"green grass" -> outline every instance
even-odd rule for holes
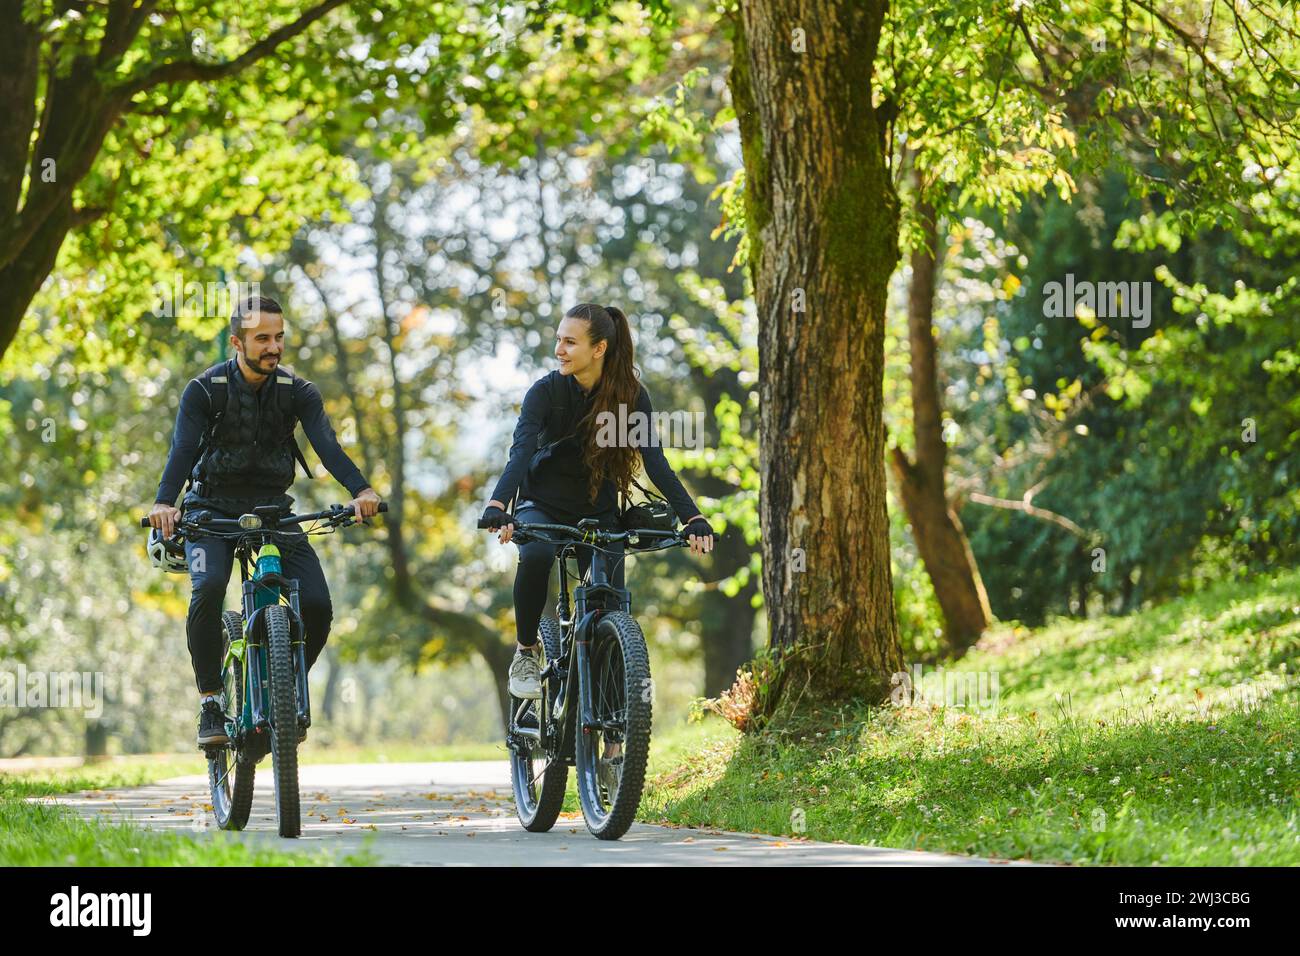
[[[73,768],[0,774],[0,866],[290,866],[348,864],[362,865],[373,862],[366,853],[339,858],[327,851],[316,853],[290,853],[250,845],[218,831],[203,839],[148,831],[135,826],[84,820],[67,808],[32,801],[28,799],[80,791],[138,786],[171,776],[205,772],[202,759],[179,757],[175,759],[124,758]]]
[[[1010,626],[997,629],[951,671],[997,679],[1000,694],[994,707],[885,706],[811,715],[806,727],[742,738],[715,718],[691,751],[652,779],[642,806],[642,819],[894,847],[1066,863],[1196,865],[1293,865],[1300,862],[1300,702],[1294,674],[1300,655],[1300,572],[1290,571],[1252,582],[1230,584],[1129,617],[1058,623],[1034,632]]]

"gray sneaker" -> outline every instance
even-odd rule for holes
[[[520,699],[538,699],[542,696],[538,658],[536,653],[522,651],[517,647],[508,672],[508,690],[511,695]]]

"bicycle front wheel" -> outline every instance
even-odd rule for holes
[[[282,604],[266,608],[265,624],[270,704],[271,746],[279,836],[287,838],[299,837],[301,830],[297,755],[298,729],[296,699],[296,687],[291,644],[291,630],[286,608]]]
[[[629,829],[638,808],[643,789],[652,723],[652,687],[645,639],[638,624],[629,614],[620,611],[603,615],[595,625],[586,672],[579,673],[579,680],[589,683],[592,711],[589,723],[576,733],[576,755],[579,800],[588,830],[599,839],[616,840]]]
[[[232,734],[231,742],[221,748],[208,761],[210,788],[213,810],[218,826],[224,830],[240,831],[246,826],[250,813],[254,790],[256,766],[254,762],[243,759]],[[244,704],[244,661],[235,657],[223,671],[223,683],[227,709],[233,708],[234,719],[237,726]],[[239,613],[225,610],[222,617],[223,633],[223,662],[226,658],[231,643],[242,638],[242,619]]]

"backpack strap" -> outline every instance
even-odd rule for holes
[[[635,479],[631,479],[631,484],[642,493],[648,502],[661,501],[667,503],[667,499],[661,495],[650,491],[641,485]],[[620,491],[619,496],[620,501],[619,510],[624,511],[633,505],[631,497],[623,495]]]
[[[276,390],[274,396],[283,418],[288,418],[292,412],[293,391],[298,380],[291,368],[282,365],[275,372],[272,382]],[[291,437],[292,450],[296,461],[301,467],[309,480],[315,477],[296,438],[296,418],[294,424],[294,433]]]
[[[210,447],[217,428],[228,408],[230,363],[226,362],[208,369],[194,379],[204,391],[208,399],[208,423],[200,437],[199,445],[187,476],[185,491],[189,491],[194,483],[193,471]]]

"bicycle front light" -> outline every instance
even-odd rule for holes
[[[260,516],[253,514],[244,514],[238,519],[240,527],[245,530],[256,530],[261,528],[263,523]]]

